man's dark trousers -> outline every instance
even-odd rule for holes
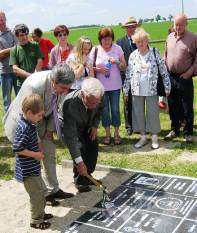
[[[125,127],[127,130],[131,130],[132,132],[132,97],[131,92],[129,89],[128,98],[128,102],[126,103],[124,103],[124,111],[125,123]]]
[[[184,136],[193,135],[194,112],[193,108],[194,90],[192,77],[187,79],[184,79],[177,75],[171,74],[172,89],[169,97],[168,98],[169,109],[169,113],[171,121],[171,129],[174,130],[177,135],[179,135],[182,118],[184,117],[185,123],[185,125],[183,131]]]
[[[90,134],[88,129],[84,129],[79,135],[79,139],[81,143],[81,154],[84,164],[86,165],[88,174],[90,174],[94,172],[96,166],[98,154],[98,142],[96,137],[96,139],[92,141],[90,138]],[[80,185],[86,185],[86,181],[87,181],[86,177],[82,176],[80,176],[75,166],[74,167],[73,169],[74,175],[75,184]]]

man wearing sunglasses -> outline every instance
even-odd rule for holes
[[[14,74],[12,69],[13,68],[9,66],[10,48],[17,44],[17,40],[13,33],[7,28],[6,23],[6,17],[4,12],[0,11],[0,76],[2,84],[2,91],[3,99],[4,111],[6,112],[8,109],[10,105],[11,101],[11,95],[12,89],[13,87],[16,95],[17,93],[16,77]]]
[[[20,24],[15,26],[14,31],[15,35],[17,38],[19,42],[19,44],[13,47],[10,52],[10,64],[13,68],[13,70],[17,77],[18,77],[17,82],[17,87],[20,89],[25,79],[33,73],[42,70],[42,61],[43,55],[40,50],[38,44],[33,42],[30,42],[28,38],[29,31],[28,27],[24,24]]]

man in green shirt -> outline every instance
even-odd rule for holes
[[[13,71],[16,75],[18,77],[17,86],[20,88],[25,79],[33,73],[39,71],[41,71],[42,67],[42,60],[43,56],[40,50],[38,45],[34,42],[30,42],[28,38],[29,31],[28,27],[24,24],[20,24],[15,26],[14,31],[15,34],[18,39],[19,43],[19,44],[13,47],[10,52],[10,59],[9,64],[13,67]]]

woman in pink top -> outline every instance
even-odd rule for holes
[[[65,63],[70,53],[73,48],[73,46],[72,45],[68,43],[67,39],[68,39],[69,32],[68,28],[64,25],[58,25],[54,30],[54,35],[58,41],[58,44],[51,50],[49,62],[49,67],[51,68],[57,64],[64,63]]]
[[[105,89],[104,100],[104,108],[102,114],[102,124],[105,129],[106,134],[104,140],[104,144],[109,145],[111,142],[111,138],[110,125],[114,126],[114,144],[118,145],[122,142],[119,133],[119,127],[121,123],[120,120],[120,109],[119,105],[120,99],[120,92],[122,85],[120,70],[124,70],[126,67],[126,63],[124,58],[124,54],[120,46],[113,43],[114,39],[114,31],[110,28],[103,28],[99,31],[98,38],[100,43],[97,47],[92,49],[90,56],[92,58],[94,66],[94,70],[96,74],[96,77],[100,80],[103,85]]]

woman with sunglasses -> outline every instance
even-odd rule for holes
[[[94,75],[94,73],[92,63],[89,57],[89,54],[92,48],[92,43],[90,39],[87,37],[84,36],[80,37],[74,49],[73,48],[73,52],[71,52],[66,62],[73,70],[75,74],[75,81],[71,88],[71,90],[74,90],[81,89],[81,85],[84,79],[88,77],[89,76],[93,77]]]
[[[54,30],[54,35],[58,41],[58,44],[51,50],[49,62],[49,67],[51,68],[57,64],[64,63],[65,63],[70,53],[73,48],[74,47],[70,44],[69,44],[67,39],[68,39],[69,32],[68,28],[64,25],[58,25]]]

